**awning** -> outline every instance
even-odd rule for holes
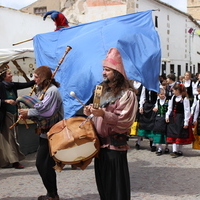
[[[32,48],[23,48],[19,49],[0,49],[0,64],[14,60],[22,58],[32,58],[36,57],[34,55],[34,49]]]

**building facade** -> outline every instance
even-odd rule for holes
[[[188,14],[189,14],[195,19],[199,21],[200,21],[200,1],[198,0],[187,0],[187,10]]]
[[[51,10],[56,10],[60,11],[61,7],[60,6],[60,1],[58,0],[54,1],[50,0],[37,0],[37,1],[31,4],[30,5],[23,8],[20,10],[31,14],[34,14],[42,16],[48,11]]]

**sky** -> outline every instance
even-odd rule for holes
[[[16,9],[20,9],[31,4],[32,3],[36,1],[37,0],[0,0],[0,6],[3,6],[12,8]],[[160,0],[162,1],[173,6],[174,7],[184,12],[187,12],[187,0]]]
[[[187,0],[160,0],[163,1],[165,3],[169,4],[178,9],[184,12],[187,12]]]
[[[12,8],[16,9],[20,9],[31,4],[37,0],[0,0],[0,6],[3,6]]]

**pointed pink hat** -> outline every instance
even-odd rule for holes
[[[117,48],[110,48],[108,52],[105,60],[103,60],[103,66],[106,67],[113,69],[117,71],[123,75],[126,80],[127,78],[126,74],[125,72],[123,63],[120,53]]]

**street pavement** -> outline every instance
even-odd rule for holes
[[[136,138],[129,139],[130,149],[128,152],[128,156],[131,184],[131,200],[200,200],[200,150],[195,150],[191,148],[191,145],[186,145],[183,150],[184,156],[176,158],[172,158],[169,154],[165,154],[158,156],[153,152],[150,151],[149,142],[146,138],[141,142],[141,150],[135,150],[135,144]],[[25,167],[24,169],[4,168],[0,169],[0,200],[36,200],[39,195],[45,194],[45,190],[42,183],[35,166],[35,159],[36,153],[33,153],[26,156],[26,159],[21,162]],[[93,162],[84,170],[72,170],[70,165],[66,165],[63,171],[57,173],[58,187],[58,191],[60,196],[60,200],[99,200],[99,196],[96,187],[94,175]]]

